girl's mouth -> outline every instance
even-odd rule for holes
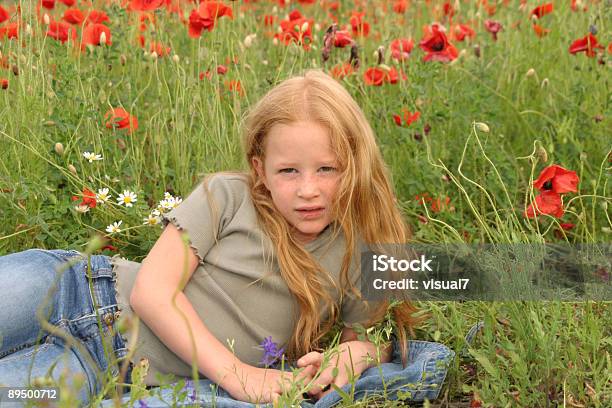
[[[318,216],[322,215],[325,210],[324,208],[317,208],[319,209],[307,210],[297,210],[301,217],[306,219],[315,218],[320,217]]]

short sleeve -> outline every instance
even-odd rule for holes
[[[215,233],[220,234],[224,227],[232,218],[235,211],[235,198],[231,188],[232,181],[221,175],[214,175],[208,179],[208,194],[204,186],[204,181],[200,182],[190,194],[176,207],[167,213],[162,215],[162,222],[165,227],[170,222],[180,230],[186,232],[189,238],[191,246],[195,251],[201,263],[215,242]],[[213,201],[215,215],[214,220],[209,201],[209,192]]]

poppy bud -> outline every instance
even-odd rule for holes
[[[481,56],[480,46],[477,44],[475,44],[474,47],[474,53],[477,58],[480,58]]]
[[[277,46],[278,44],[279,43],[277,38],[274,38],[273,41],[273,45]]]
[[[536,152],[537,156],[541,162],[546,163],[548,160],[548,156],[546,151],[542,146],[538,146],[538,148]]]
[[[548,78],[544,78],[541,84],[541,88],[547,87],[549,83],[549,79]]]
[[[101,45],[105,45],[107,40],[105,32],[102,32],[99,37],[99,44]]]
[[[55,144],[54,149],[57,154],[61,156],[64,154],[64,148],[62,143],[59,142]]]
[[[247,48],[251,47],[255,38],[256,38],[256,34],[250,34],[248,35],[247,35],[244,41],[244,46]]]
[[[26,35],[30,36],[31,34],[32,36],[32,28],[30,24],[27,24],[25,30]]]
[[[268,61],[267,60],[263,60],[261,61],[264,66],[267,66],[268,65]]]
[[[50,23],[50,19],[49,15],[45,13],[43,17],[43,21],[45,25],[49,25]]]
[[[531,68],[527,71],[526,76],[527,77],[531,77],[535,75],[535,73],[536,73],[534,68]]]
[[[121,54],[120,58],[120,62],[123,67],[126,64],[127,60],[127,59],[126,55],[122,54]]]
[[[321,27],[319,23],[315,23],[314,27],[316,31],[320,31],[321,29]]]
[[[67,167],[70,172],[74,175],[76,176],[77,175],[77,171],[75,167],[71,164],[70,163]]]
[[[176,54],[174,55],[173,55],[172,59],[175,63],[179,63],[180,61],[180,57]]]
[[[582,161],[586,161],[587,159],[587,154],[585,152],[581,152],[579,158],[580,156],[580,160]]]
[[[380,64],[379,67],[380,68],[388,72],[392,71],[390,70],[392,69],[388,66],[384,64]]]
[[[277,6],[274,6],[272,9],[272,13],[275,14],[279,13],[278,12],[278,10]]]
[[[596,25],[593,24],[589,26],[589,30],[591,34],[596,35],[598,31]]]
[[[308,30],[309,26],[309,25],[308,21],[307,21],[303,23],[301,27],[301,32],[306,32]]]
[[[7,89],[9,85],[8,79],[2,78],[0,78],[0,88],[5,89]]]
[[[149,55],[150,57],[150,58],[154,60],[158,58],[158,55],[156,51],[154,51]]]
[[[475,124],[476,128],[482,132],[487,133],[490,131],[490,130],[487,124],[482,122],[476,122]]]

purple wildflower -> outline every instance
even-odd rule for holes
[[[278,349],[278,344],[272,341],[272,337],[270,336],[265,338],[263,342],[259,345],[263,348],[264,355],[260,363],[266,367],[272,366],[277,360],[281,358],[284,352],[284,347]]]
[[[183,391],[187,391],[189,393],[190,390],[192,392],[189,394],[188,395],[192,403],[195,402],[196,398],[196,391],[194,387],[193,388],[193,384],[192,380],[188,380],[187,379],[186,384],[183,389]]]
[[[140,399],[137,401],[139,404],[138,408],[149,408],[148,405],[142,400]]]

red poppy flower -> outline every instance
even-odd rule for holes
[[[69,39],[76,40],[76,31],[72,26],[67,23],[59,21],[51,21],[48,27],[48,30],[46,34],[50,37],[55,39],[63,43]]]
[[[159,58],[169,55],[171,48],[166,46],[160,42],[155,41],[151,41],[149,48],[149,50],[151,53],[155,52]]]
[[[0,27],[0,39],[6,37],[9,39],[17,39],[18,37],[19,28],[18,23],[10,23],[3,27]]]
[[[530,15],[535,15],[538,19],[552,12],[553,10],[553,3],[545,3],[547,4],[543,4],[536,7],[531,11]]]
[[[130,134],[138,128],[138,122],[137,118],[129,113],[124,109],[120,107],[116,108],[113,108],[105,114],[105,119],[106,121],[105,126],[110,129],[114,128],[121,129],[126,129]]]
[[[533,26],[534,31],[538,37],[542,38],[543,37],[547,35],[551,30],[549,29],[544,28],[539,25],[534,23]]]
[[[498,32],[503,28],[502,24],[496,21],[492,20],[485,20],[485,28],[492,34],[494,41],[496,41]]]
[[[273,26],[275,21],[277,17],[273,15],[264,15],[264,25],[267,26]]]
[[[451,36],[454,40],[459,41],[464,41],[465,37],[472,38],[475,36],[475,32],[472,28],[467,25],[461,24],[457,24],[455,25],[454,25],[450,32],[451,32]]]
[[[569,48],[569,52],[572,54],[575,54],[579,52],[586,52],[587,57],[594,57],[596,54],[595,49],[599,48],[601,49],[605,48],[599,44],[596,37],[590,32],[586,37],[577,40],[572,43]]]
[[[400,38],[402,39],[397,39],[392,41],[390,45],[392,58],[396,60],[402,61],[409,58],[411,52],[414,46],[414,41],[411,39]]]
[[[401,69],[399,73],[395,67],[391,67],[391,68],[387,73],[385,80],[390,83],[392,84],[396,84],[398,82],[399,78],[399,74],[401,73],[402,77],[402,81],[407,79],[406,75]]]
[[[231,19],[233,19],[233,13],[231,8],[217,1],[208,1],[200,3],[199,8],[192,11],[189,17],[189,35],[193,38],[198,38],[201,34],[202,30],[205,29],[209,32],[213,30],[217,19],[224,16],[227,16]]]
[[[102,24],[90,24],[85,27],[83,31],[82,40],[82,45],[92,45],[97,46],[101,45],[101,37],[103,33],[104,35],[105,44],[112,45],[110,29],[106,26]]]
[[[340,80],[349,75],[355,72],[353,67],[350,63],[346,62],[345,63],[336,65],[331,68],[330,73],[333,77],[339,80]]]
[[[344,30],[338,30],[340,31],[336,31],[334,39],[334,46],[339,48],[343,48],[348,45],[352,45],[354,42],[353,38],[351,36],[348,31]]]
[[[452,212],[454,208],[450,207],[450,199],[447,195],[443,198],[439,197],[432,201],[431,206],[431,208],[432,212],[437,213],[447,208],[449,208]]]
[[[5,10],[0,4],[0,23],[2,23],[10,18],[10,16],[7,10]]]
[[[151,11],[161,7],[164,3],[164,0],[131,0],[128,6],[128,10],[133,11]]]
[[[571,223],[560,223],[560,227],[563,229],[568,231],[573,229],[575,226],[575,224]]]
[[[91,208],[95,208],[97,204],[96,198],[96,194],[90,190],[86,188],[84,188],[82,194],[82,201],[78,204],[81,205],[85,205]],[[79,199],[79,196],[72,196],[72,201],[75,201]]]
[[[76,0],[58,0],[66,6],[69,7],[73,7],[76,2]]]
[[[402,14],[406,11],[408,4],[407,0],[398,0],[394,2],[393,6],[393,10],[395,13]]]
[[[9,83],[8,79],[4,78],[0,78],[0,88],[2,88],[4,90],[8,88],[9,84]]]
[[[77,25],[81,25],[85,19],[85,17],[81,11],[81,10],[80,10],[76,8],[72,9],[69,9],[65,10],[62,20],[63,20],[70,24]]]
[[[454,16],[455,12],[455,11],[452,5],[451,5],[449,1],[446,1],[443,5],[443,12],[445,16],[450,17]]]
[[[102,24],[106,22],[110,22],[110,19],[106,13],[102,11],[97,10],[93,10],[91,11],[90,11],[86,18],[87,24]]]
[[[384,82],[386,75],[386,71],[380,68],[375,67],[373,68],[369,68],[365,71],[364,76],[365,83],[368,85],[381,86]]]
[[[433,24],[430,28],[430,35],[423,39],[419,44],[420,48],[428,53],[423,57],[423,61],[433,61],[448,62],[457,58],[458,54],[456,49],[448,40],[444,32],[442,32],[437,24]]]
[[[228,80],[230,81],[225,81],[224,84],[227,90],[231,92],[235,92],[242,96],[244,95],[244,91],[241,84],[240,80]]]
[[[572,11],[577,12],[579,4],[578,5],[578,0],[571,0],[571,6]],[[588,9],[588,6],[586,5],[583,6],[583,11],[585,11],[585,13]]]
[[[224,75],[228,70],[227,66],[223,65],[218,65],[217,68],[217,74],[222,75]]]
[[[418,120],[420,116],[420,112],[418,111],[413,112],[415,113],[411,113],[407,108],[403,108],[402,110],[403,112],[404,126],[407,127],[414,122]],[[393,117],[395,122],[398,126],[402,126],[402,117],[399,116],[401,115],[394,114]]]
[[[531,203],[525,211],[524,215],[528,218],[534,218],[538,214],[543,214],[552,215],[558,218],[562,217],[564,213],[563,205],[561,195],[553,191],[545,191],[535,197],[535,203]]]
[[[314,20],[304,18],[298,10],[294,10],[289,15],[289,20],[284,20],[280,22],[281,32],[274,35],[275,38],[281,41],[286,45],[289,45],[292,41],[299,45],[302,45],[305,50],[309,50],[312,39],[312,28],[314,24]]]
[[[50,10],[54,8],[55,6],[55,0],[41,0],[41,3],[40,3],[42,7]]]
[[[533,182],[534,187],[543,192],[551,191],[558,194],[561,194],[569,192],[577,192],[577,186],[579,182],[579,179],[575,171],[571,171],[557,165],[551,165],[542,170],[537,180]]]
[[[365,16],[365,12],[357,12],[353,11],[349,21],[351,25],[353,34],[355,36],[361,36],[366,37],[369,35],[370,27],[369,23],[363,21],[363,17]]]

